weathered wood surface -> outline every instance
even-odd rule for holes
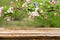
[[[33,28],[27,29],[29,28],[23,29],[14,29],[4,28],[0,28],[0,37],[33,37],[44,36],[42,37],[47,36],[52,37],[56,36],[60,36],[60,28]]]

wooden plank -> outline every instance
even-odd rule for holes
[[[34,28],[28,29],[30,28],[20,29],[12,29],[4,28],[0,28],[0,37],[32,37],[43,36],[47,36],[51,37],[56,36],[60,36],[60,28]]]

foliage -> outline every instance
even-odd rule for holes
[[[18,26],[21,27],[19,26],[23,27],[21,26],[28,27],[60,27],[60,2],[58,2],[55,4],[50,4],[48,0],[44,1],[40,0],[32,0],[28,3],[26,7],[22,7],[22,5],[26,2],[23,0],[19,0],[19,2],[17,2],[14,0],[0,0],[0,4],[1,2],[0,6],[3,6],[4,8],[2,16],[0,19],[1,24],[0,22],[0,24],[6,25],[6,23],[7,23],[9,22],[6,22],[7,21],[3,18],[5,18],[7,14],[6,10],[7,11],[9,7],[11,7],[10,3],[9,5],[10,1],[14,1],[14,8],[15,6],[14,13],[13,14],[9,14],[9,17],[10,15],[12,19],[13,17],[12,21],[8,23],[10,23],[12,24],[7,24],[9,25],[13,25],[12,22],[13,21],[14,22],[19,22],[14,26]],[[39,8],[40,9],[36,12],[38,12],[40,16],[39,17],[35,17],[33,21],[32,20],[28,20],[29,15],[28,14],[29,12],[33,12],[35,9],[37,5]],[[41,12],[42,9],[43,11],[43,13],[39,13]],[[56,12],[56,16],[55,14]],[[5,24],[3,23],[5,22]],[[4,4],[4,2],[5,2],[5,3]],[[26,19],[26,20],[25,21],[25,19]],[[16,20],[17,21],[15,21],[15,20]]]

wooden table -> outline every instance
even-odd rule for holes
[[[10,39],[17,40],[60,40],[60,28],[34,28],[28,29],[30,28],[22,29],[12,29],[0,28],[0,39],[3,40],[12,40]]]

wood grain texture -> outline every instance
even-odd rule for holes
[[[60,36],[60,28],[34,28],[28,29],[30,28],[22,29],[17,30],[19,29],[12,29],[4,28],[0,28],[0,37],[31,37],[44,36],[50,36],[48,37]]]

